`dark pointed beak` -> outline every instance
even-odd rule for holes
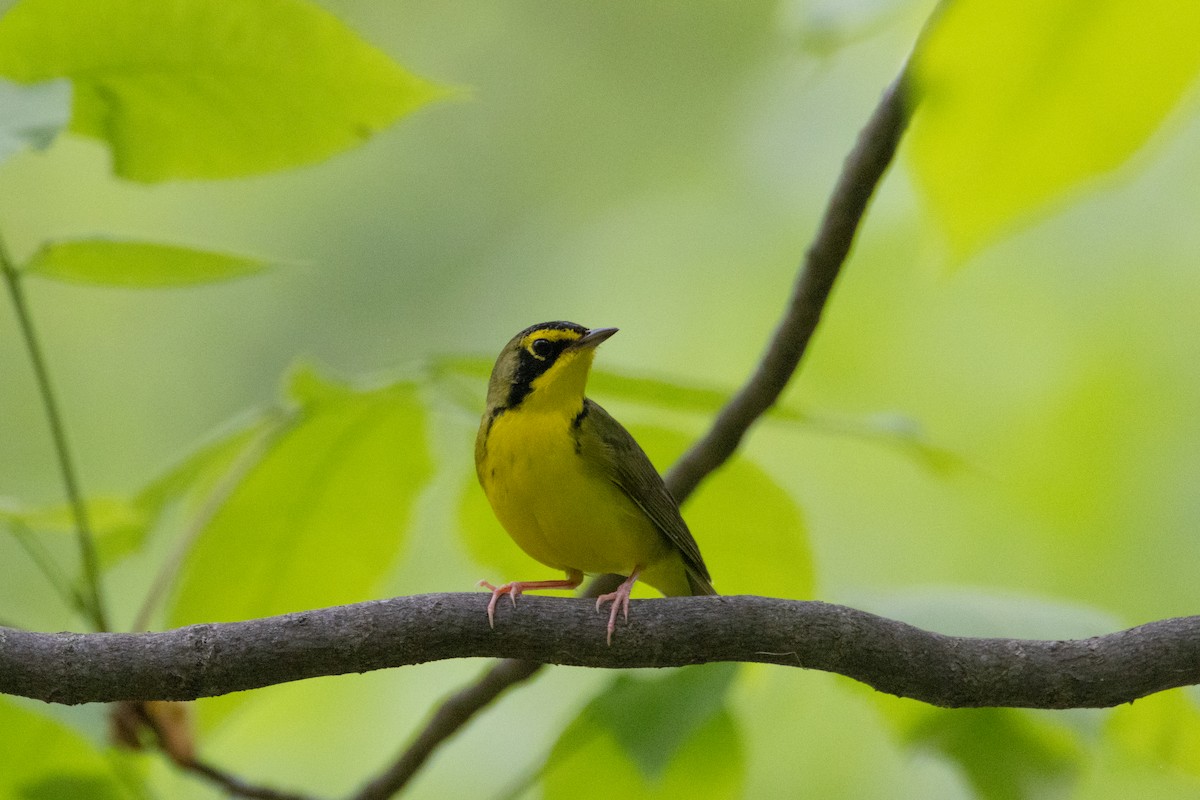
[[[609,338],[619,330],[618,328],[601,328],[599,329],[591,329],[583,336],[571,344],[571,349],[593,348]]]

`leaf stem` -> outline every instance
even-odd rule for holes
[[[64,423],[25,296],[21,275],[9,255],[4,242],[0,238],[0,272],[3,276],[29,356],[35,379],[49,426],[64,488],[73,515],[83,574],[83,595],[87,614],[96,630],[106,632],[109,628],[102,597],[100,571],[94,536],[69,447]]]
[[[9,526],[15,539],[63,601],[69,606],[82,613],[86,613],[87,603],[62,570],[45,546],[27,526],[17,521],[10,521]]]

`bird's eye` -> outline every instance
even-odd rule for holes
[[[544,359],[548,357],[554,349],[551,340],[540,338],[533,341],[530,346],[531,351],[538,359]]]

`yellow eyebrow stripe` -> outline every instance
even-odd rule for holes
[[[522,348],[527,348],[535,339],[545,339],[550,341],[573,340],[577,340],[582,337],[576,331],[552,328],[546,328],[537,330],[530,333],[522,339],[521,344]]]

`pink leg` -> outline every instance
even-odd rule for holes
[[[498,587],[493,585],[485,580],[481,580],[478,585],[485,587],[493,592],[487,608],[487,612],[490,626],[494,628],[494,615],[497,602],[502,595],[508,594],[514,607],[518,596],[528,589],[575,589],[582,583],[583,573],[577,570],[568,570],[566,580],[523,581],[506,583]]]
[[[619,611],[628,622],[628,609],[631,590],[638,578],[642,567],[637,565],[630,575],[614,592],[602,595],[597,598],[596,607],[599,611],[604,602],[612,602],[612,607],[607,628],[607,643],[611,646],[611,640],[615,629],[616,621]]]

